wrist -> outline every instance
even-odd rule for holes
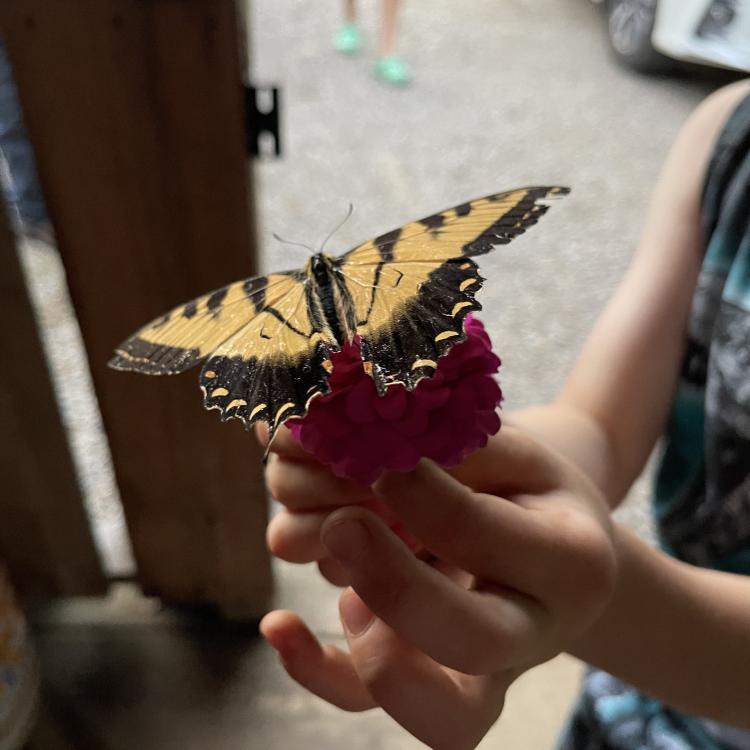
[[[602,614],[584,634],[568,645],[570,653],[616,676],[647,694],[679,710],[736,726],[749,728],[747,710],[750,700],[750,615],[746,603],[750,594],[750,580],[746,577],[695,567],[675,559],[645,543],[627,528],[615,523],[613,533],[617,570],[613,596]]]

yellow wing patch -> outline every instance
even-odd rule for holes
[[[222,420],[237,418],[250,425],[259,420],[269,422],[272,434],[277,426],[293,416],[304,416],[312,398],[328,392],[327,378],[329,374],[330,352],[338,346],[327,330],[317,330],[309,313],[308,294],[304,274],[290,279],[286,289],[252,318],[214,350],[204,366],[200,379],[206,408],[221,410]]]
[[[129,370],[150,374],[174,374],[187,370],[209,355],[257,315],[258,311],[281,300],[299,283],[291,273],[252,278],[239,281],[179,306],[140,329],[115,350],[115,356],[109,363],[114,369]]]
[[[472,257],[486,253],[500,245],[507,244],[537,222],[548,210],[550,201],[569,192],[565,187],[533,187],[498,193],[465,203],[429,216],[382,235],[351,250],[344,257],[348,265],[375,265],[381,261],[442,261],[462,256]]]

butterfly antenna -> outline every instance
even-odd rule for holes
[[[350,203],[346,215],[342,221],[332,230],[322,243],[318,252],[322,252],[325,246],[328,242],[343,226],[348,220],[351,216],[353,212],[353,205],[354,204]]]
[[[274,233],[271,235],[278,241],[284,244],[301,247],[306,249],[312,253],[314,252],[311,247],[303,243],[292,241],[287,240],[281,237],[278,234]]]

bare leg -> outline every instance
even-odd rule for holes
[[[395,55],[396,27],[396,18],[399,4],[399,0],[383,0],[382,9],[382,23],[379,44],[379,60],[375,66],[375,75],[390,85],[401,86],[408,84],[410,80],[410,76],[407,66]]]
[[[344,19],[346,23],[353,24],[356,22],[356,0],[344,0]]]
[[[396,20],[399,0],[383,0],[383,11],[379,50],[381,57],[389,57],[393,55],[395,47],[396,29]]]
[[[361,39],[359,30],[356,24],[357,19],[356,6],[356,0],[344,0],[343,12],[344,18],[343,24],[336,35],[334,42],[335,49],[342,54],[351,55],[357,54],[361,47]]]

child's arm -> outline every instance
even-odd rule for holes
[[[616,525],[614,534],[619,570],[614,596],[604,614],[591,629],[568,650],[586,661],[614,674],[650,695],[690,714],[702,716],[750,730],[750,578],[694,567],[671,558],[646,544],[625,528]]]
[[[672,148],[654,192],[639,248],[625,277],[596,324],[562,392],[553,403],[510,415],[512,420],[574,461],[603,489],[611,505],[618,505],[643,466],[664,427],[683,352],[685,328],[702,258],[703,237],[700,225],[700,205],[708,161],[718,133],[737,104],[750,90],[749,80],[727,86],[705,100],[686,123]]]

